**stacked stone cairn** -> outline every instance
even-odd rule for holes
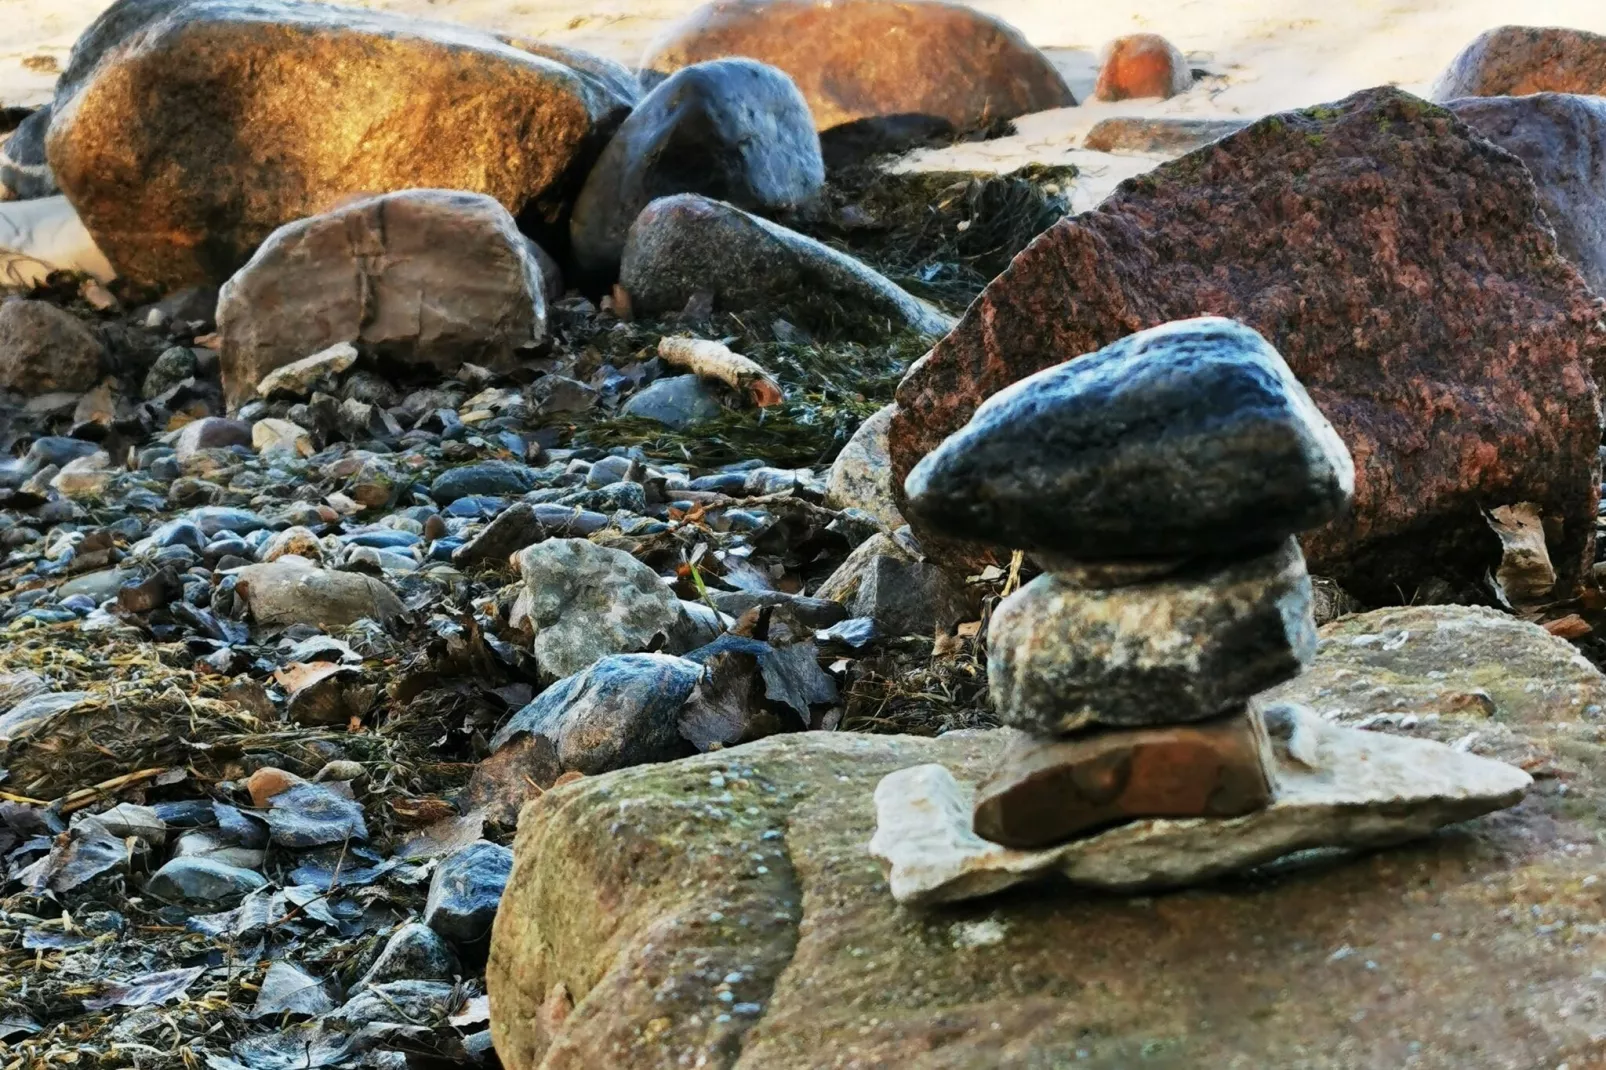
[[[1317,641],[1311,584],[1296,535],[1339,518],[1353,497],[1354,470],[1346,448],[1278,353],[1258,333],[1229,319],[1205,318],[1166,324],[1027,378],[995,396],[912,472],[906,484],[910,509],[946,535],[1024,549],[1045,571],[997,606],[988,634],[990,689],[999,717],[1022,731],[977,793],[973,830],[987,840],[1018,849],[1047,847],[1141,818],[1236,817],[1268,806],[1276,791],[1275,762],[1262,716],[1250,703],[1253,696],[1298,675],[1314,656]]]

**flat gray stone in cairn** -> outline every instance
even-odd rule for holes
[[[871,849],[888,865],[896,897],[924,904],[980,895],[1054,869],[1105,888],[1138,888],[1188,883],[1314,846],[1390,842],[1517,801],[1528,778],[1498,763],[1472,764],[1437,744],[1413,742],[1410,751],[1443,775],[1417,794],[1362,767],[1394,756],[1394,742],[1326,725],[1310,713],[1282,714],[1274,747],[1252,698],[1298,675],[1317,652],[1312,587],[1295,535],[1331,521],[1348,508],[1355,478],[1349,452],[1275,350],[1247,326],[1213,317],[1166,324],[1024,380],[986,402],[969,423],[918,465],[906,483],[910,510],[946,534],[1028,549],[1049,570],[997,606],[989,633],[989,689],[1001,720],[1027,733],[974,792],[931,769],[894,773],[877,793],[881,829]]]

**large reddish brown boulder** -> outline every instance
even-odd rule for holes
[[[225,280],[276,227],[329,209],[353,193],[382,193],[411,188],[445,188],[488,194],[532,228],[566,229],[566,211],[598,153],[633,103],[613,81],[519,49],[471,29],[297,0],[120,0],[96,23],[81,50],[101,53],[86,72],[75,61],[57,94],[46,146],[50,169],[94,238],[120,273],[137,281],[169,286]]]
[[[1101,54],[1101,64],[1093,95],[1100,101],[1117,101],[1133,98],[1168,98],[1187,91],[1193,83],[1192,71],[1181,51],[1159,34],[1145,33],[1121,37],[1107,44]]]
[[[1469,96],[1514,96],[1545,92],[1606,95],[1606,36],[1575,29],[1554,27],[1505,26],[1486,31],[1460,52],[1440,76],[1431,92],[1432,99],[1442,102]]]
[[[641,67],[666,74],[699,62],[732,56],[755,58],[789,74],[809,102],[828,160],[896,147],[936,136],[976,130],[1029,113],[1074,105],[1076,100],[1055,67],[1011,25],[962,4],[936,0],[716,0],[696,10],[649,49]]]
[[[979,297],[958,326],[900,385],[889,441],[896,488],[919,459],[967,421],[981,401],[1014,381],[1154,325],[1207,313],[1235,318],[1257,329],[1284,357],[1355,456],[1356,494],[1352,513],[1303,539],[1312,571],[1338,578],[1358,596],[1381,604],[1409,598],[1431,577],[1478,583],[1500,554],[1480,510],[1526,500],[1541,505],[1551,555],[1565,586],[1575,584],[1592,558],[1601,420],[1592,370],[1606,370],[1605,308],[1556,249],[1526,170],[1517,159],[1475,135],[1449,112],[1392,88],[1362,92],[1335,105],[1276,115],[1121,186],[1099,209],[1062,222],[1039,238]],[[986,547],[942,541],[933,531],[918,532],[929,554],[966,566],[997,556]]]
[[[1573,94],[1539,93],[1524,96],[1470,97],[1448,102],[1446,106],[1484,137],[1520,158],[1533,176],[1542,208],[1555,231],[1561,253],[1575,264],[1598,296],[1606,296],[1606,98]]]

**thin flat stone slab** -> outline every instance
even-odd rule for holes
[[[1341,728],[1300,707],[1281,707],[1282,715],[1268,720],[1278,764],[1276,798],[1269,808],[1231,819],[1144,820],[1048,850],[1022,851],[991,844],[971,831],[972,787],[959,783],[944,765],[930,764],[903,769],[882,778],[875,791],[877,829],[868,851],[884,865],[893,897],[902,904],[922,907],[974,899],[1060,873],[1075,886],[1130,892],[1185,886],[1261,865],[1295,852],[1318,848],[1376,848],[1423,837],[1437,828],[1511,806],[1520,801],[1533,781],[1520,769],[1432,742]]]
[[[991,842],[1024,850],[1048,847],[1097,830],[1144,818],[1239,817],[1271,803],[1274,761],[1259,713],[1245,707],[1219,718],[1193,724],[1134,729],[1097,730],[1062,739],[1016,734],[994,773],[978,787],[973,824],[974,832]]]

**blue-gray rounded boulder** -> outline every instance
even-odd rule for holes
[[[698,64],[676,72],[647,95],[620,128],[593,169],[577,201],[570,225],[574,256],[583,274],[604,285],[617,273],[630,225],[652,200],[679,193],[699,193],[763,215],[794,208],[817,196],[824,185],[824,162],[808,105],[791,79],[778,69],[749,59],[733,58]]]
[[[1341,514],[1353,496],[1354,467],[1347,449],[1278,353],[1256,332],[1229,319],[1208,317],[1171,323],[1124,338],[1095,353],[1026,378],[985,401],[968,424],[915,467],[905,484],[910,512],[944,534],[1090,561],[1232,553],[1275,545],[1288,536],[1323,525]]]

